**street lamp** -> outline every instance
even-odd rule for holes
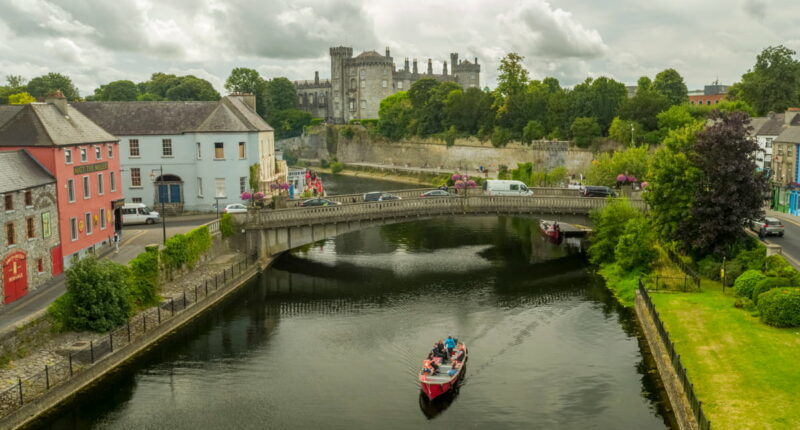
[[[164,200],[160,193],[160,189],[156,187],[156,195],[161,203],[162,231],[162,238],[164,245],[166,241],[166,217]],[[152,182],[157,186],[163,185],[164,178],[163,177],[163,165],[157,170],[151,170],[150,175],[149,175]],[[157,178],[161,179],[156,183]]]

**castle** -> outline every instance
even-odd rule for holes
[[[434,74],[431,58],[427,62],[427,72],[420,74],[416,58],[410,67],[409,58],[404,59],[404,68],[397,70],[389,49],[382,55],[374,51],[366,51],[353,58],[353,49],[349,47],[330,47],[331,73],[331,80],[320,80],[318,71],[313,81],[294,81],[298,96],[300,109],[309,112],[315,117],[322,118],[331,123],[343,123],[353,120],[378,118],[379,103],[385,98],[397,92],[408,90],[413,83],[424,78],[456,82],[465,89],[473,87],[479,88],[480,66],[476,57],[474,63],[464,60],[459,60],[457,53],[450,53],[451,70],[448,74],[448,63],[444,61],[442,74]]]

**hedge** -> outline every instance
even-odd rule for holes
[[[760,300],[759,296],[764,293],[771,290],[776,288],[787,287],[791,287],[791,280],[784,278],[772,277],[768,277],[763,279],[756,284],[752,292],[752,299],[756,304]]]
[[[233,218],[231,214],[226,213],[221,217],[219,225],[220,231],[223,238],[226,238],[234,234],[234,223]]]
[[[159,254],[157,248],[149,248],[129,262],[130,275],[129,280],[130,290],[131,296],[136,307],[142,309],[158,304],[160,298],[158,294]]]
[[[770,325],[778,327],[796,327],[800,326],[800,288],[776,288],[762,294],[759,298],[758,308],[763,322]]]
[[[753,291],[759,282],[767,278],[760,270],[747,270],[736,279],[734,286],[735,291],[738,296],[753,299]]]

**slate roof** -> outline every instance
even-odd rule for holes
[[[777,113],[765,118],[765,120],[762,125],[755,134],[760,135],[775,136],[780,135],[784,128],[785,113]]]
[[[52,103],[33,103],[24,106],[4,105],[0,106],[0,146],[55,146],[93,143],[114,142],[118,139],[104,130],[69,104],[66,116]]]
[[[373,50],[369,51],[367,51],[363,52],[354,58],[358,58],[377,57],[381,57],[383,56]]]
[[[226,97],[218,101],[161,101],[109,102],[90,102],[72,103],[75,107],[111,133],[118,136],[133,135],[173,135],[194,132],[233,132],[272,131],[273,129],[238,97]]]
[[[0,193],[26,189],[56,182],[55,178],[24,150],[18,150],[16,151],[0,151]]]
[[[800,126],[787,126],[774,140],[774,142],[783,143],[793,143],[797,144],[800,143]]]

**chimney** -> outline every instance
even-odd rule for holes
[[[250,108],[254,111],[256,110],[256,98],[254,94],[248,93],[242,93],[236,92],[228,95],[228,98],[235,98],[240,99]]]
[[[418,65],[416,57],[413,61],[413,72],[414,74],[418,74]]]
[[[474,64],[478,65],[476,64],[478,64],[478,60],[476,56],[474,59]]]
[[[406,56],[404,65],[404,69],[407,73],[409,70],[409,60]]]
[[[386,47],[385,51],[386,53],[386,55],[385,55],[387,58],[390,57],[390,51],[389,47]]]
[[[67,99],[66,99],[61,90],[57,90],[50,94],[45,98],[45,102],[52,104],[60,111],[63,116],[69,116]]]
[[[319,85],[319,72],[317,71],[315,71],[315,84]]]
[[[446,76],[448,75],[448,65],[447,61],[444,61],[443,64],[443,75]]]
[[[428,75],[432,75],[433,73],[432,65],[432,61],[429,57],[428,62],[427,73]]]

